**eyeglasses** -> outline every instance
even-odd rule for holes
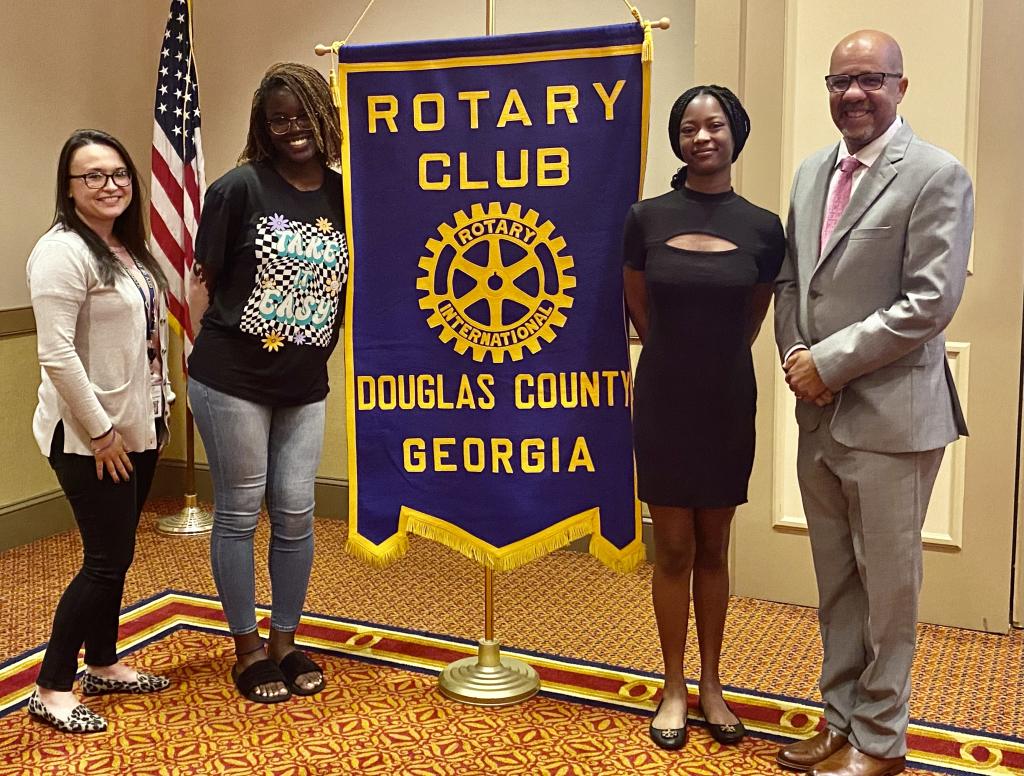
[[[112,180],[117,187],[124,188],[130,186],[132,182],[132,176],[129,170],[122,168],[116,170],[112,173],[108,174],[96,171],[91,171],[87,173],[79,175],[69,175],[68,177],[72,179],[82,179],[87,188],[94,189],[103,189],[106,185],[108,180]]]
[[[313,125],[313,121],[310,117],[303,115],[304,116],[281,117],[276,117],[268,120],[267,123],[272,133],[279,135],[283,135],[288,133],[293,123],[297,130],[307,130],[311,129]]]
[[[861,90],[866,92],[879,90],[883,87],[887,77],[901,78],[904,74],[900,73],[869,72],[853,75],[842,74],[825,76],[825,81],[828,91],[834,93],[845,93],[855,80]]]

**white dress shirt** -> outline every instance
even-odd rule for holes
[[[840,176],[839,169],[840,162],[852,155],[862,163],[853,173],[851,193],[851,200],[867,170],[874,164],[881,155],[888,144],[903,125],[901,117],[897,116],[890,125],[886,131],[853,154],[849,152],[845,142],[840,143],[835,165],[827,194],[826,202],[830,201]]]

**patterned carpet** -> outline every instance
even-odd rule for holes
[[[650,568],[635,575],[614,575],[587,556],[562,551],[496,579],[496,631],[507,647],[561,658],[529,658],[554,692],[507,709],[478,710],[446,702],[434,691],[436,667],[467,653],[482,629],[482,570],[441,546],[414,538],[408,558],[385,571],[375,571],[343,554],[344,525],[321,520],[316,527],[318,546],[307,610],[325,613],[333,631],[319,632],[313,620],[299,632],[320,650],[332,684],[318,700],[298,699],[275,709],[254,707],[238,700],[227,679],[230,643],[218,635],[217,606],[198,619],[169,615],[132,637],[130,622],[145,621],[138,606],[125,618],[124,647],[138,649],[135,663],[173,674],[176,687],[158,698],[107,698],[93,706],[113,719],[110,735],[75,742],[31,722],[21,711],[0,720],[0,773],[526,773],[778,773],[772,761],[776,745],[763,736],[785,736],[815,722],[815,679],[820,653],[813,610],[734,598],[726,633],[723,678],[736,691],[729,698],[760,735],[724,752],[697,726],[685,754],[663,753],[648,743],[639,709],[653,709],[659,658],[649,603]],[[1024,713],[1024,636],[1002,637],[922,625],[911,712],[916,724],[911,746],[932,758],[925,765],[943,772],[1024,773]],[[0,575],[20,582],[0,590],[0,655],[13,656],[34,649],[45,640],[56,599],[77,565],[81,548],[76,533],[70,533],[0,554]],[[124,600],[139,601],[171,588],[215,595],[207,564],[207,539],[159,536],[146,517]],[[410,647],[387,650],[345,643],[355,620],[389,626],[397,644],[418,642],[407,631],[441,634],[431,643],[433,664]],[[0,676],[0,706],[15,703],[34,675],[30,651],[21,670],[10,660]],[[258,533],[258,557],[266,557],[266,525]],[[687,653],[688,676],[697,676],[696,650]],[[263,572],[257,587],[259,600],[271,599]],[[603,672],[586,663],[627,667]],[[950,730],[986,731],[984,739]]]

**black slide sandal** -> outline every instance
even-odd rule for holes
[[[301,696],[311,696],[321,691],[325,685],[323,669],[297,648],[285,656],[278,665],[288,687],[293,694]],[[312,688],[305,688],[297,683],[298,677],[307,673],[318,673],[320,677],[320,682]]]
[[[263,659],[252,664],[241,672],[236,673],[237,664],[230,672],[235,685],[243,697],[253,702],[268,704],[286,701],[291,697],[291,692],[287,690],[288,682],[282,672],[271,659]],[[258,686],[278,682],[285,685],[286,692],[279,695],[266,695],[255,692]]]

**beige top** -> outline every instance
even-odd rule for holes
[[[150,391],[150,365],[147,353],[145,310],[138,289],[127,275],[118,271],[112,287],[101,284],[94,257],[84,241],[75,233],[56,225],[40,238],[27,262],[27,278],[36,322],[38,355],[41,367],[41,381],[33,424],[33,433],[42,454],[48,456],[57,422],[63,420],[65,432],[64,452],[91,456],[90,439],[100,436],[113,425],[121,435],[126,451],[139,452],[158,447]],[[165,425],[174,396],[167,373],[167,314],[165,301],[160,293],[159,318]]]

